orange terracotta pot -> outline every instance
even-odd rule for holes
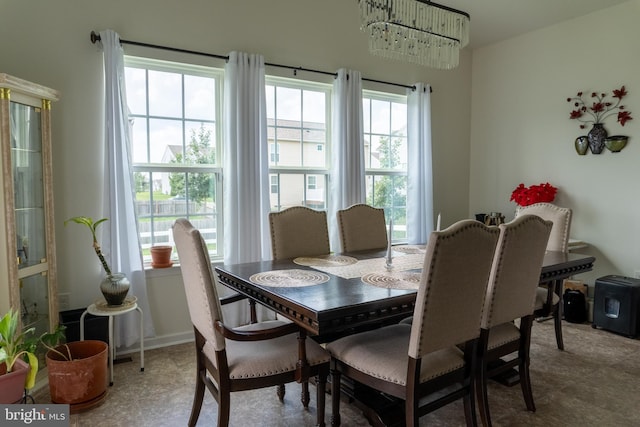
[[[75,413],[95,406],[103,402],[105,397],[108,383],[108,346],[105,342],[97,340],[88,340],[67,343],[73,360],[65,360],[62,356],[51,350],[46,354],[46,362],[48,370],[49,387],[52,403],[69,404],[71,413]],[[62,353],[68,354],[64,344],[55,348]]]
[[[26,378],[29,371],[29,365],[19,358],[14,364],[12,372],[8,373],[6,371],[6,364],[4,363],[0,364],[0,404],[9,404],[18,403],[23,399]]]
[[[172,246],[159,245],[151,247],[152,267],[157,268],[166,268],[172,266],[171,256],[172,250]]]

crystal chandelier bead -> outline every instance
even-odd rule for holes
[[[360,0],[361,29],[369,34],[369,50],[373,54],[387,58],[400,60],[440,69],[453,69],[459,65],[459,50],[469,43],[469,15],[463,12],[423,0]]]

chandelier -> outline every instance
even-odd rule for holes
[[[470,17],[467,13],[425,0],[358,0],[360,7],[361,29],[369,34],[369,49],[372,54],[392,59],[402,60],[434,68],[449,70],[459,65],[459,50],[468,44]]]

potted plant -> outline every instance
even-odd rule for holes
[[[105,342],[97,340],[87,340],[60,344],[64,339],[64,331],[65,327],[61,325],[53,333],[45,333],[40,337],[40,341],[48,350],[45,356],[46,360],[51,401],[58,404],[70,404],[70,413],[76,413],[90,408],[102,403],[106,397],[108,380],[108,346]]]
[[[29,328],[25,330],[19,330],[19,312],[11,310],[0,319],[0,403],[5,404],[18,403],[23,397],[25,391],[34,387],[36,375],[38,370],[38,360],[34,353],[37,342],[35,338],[31,337],[35,328]],[[22,359],[28,357],[28,364]]]
[[[81,216],[76,216],[64,221],[65,227],[68,222],[74,222],[78,224],[84,225],[90,230],[92,237],[92,245],[97,256],[106,274],[105,278],[100,285],[100,289],[108,304],[112,306],[117,306],[122,305],[127,295],[130,285],[128,280],[123,273],[113,273],[110,268],[102,252],[99,244],[97,238],[96,230],[99,225],[108,220],[107,218],[103,218],[94,222],[91,217]]]
[[[174,264],[171,260],[172,246],[166,245],[155,245],[157,246],[152,246],[150,250],[152,259],[151,267],[155,268],[165,268],[170,267]]]

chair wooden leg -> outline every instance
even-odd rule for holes
[[[405,403],[405,426],[410,427],[419,427],[419,416],[417,412],[417,406],[408,400]]]
[[[325,398],[326,390],[327,372],[321,373],[316,377],[317,409],[317,427],[325,427]]]
[[[465,417],[466,423],[468,427],[477,427],[477,420],[475,412],[475,394],[473,390],[474,385],[472,384],[470,387],[470,393],[464,396],[463,398]]]
[[[220,393],[218,405],[218,422],[217,427],[228,427],[230,418],[230,393],[228,390],[225,392],[221,390]]]
[[[303,405],[304,408],[307,409],[309,405],[310,399],[309,390],[309,386],[308,381],[303,381],[301,384],[301,401]]]
[[[205,389],[205,385],[202,376],[207,374],[199,369],[197,373],[196,384],[194,396],[190,418],[188,423],[189,427],[193,427],[196,425],[201,409],[203,401]]]
[[[528,411],[535,412],[536,410],[533,398],[532,389],[529,371],[529,364],[525,361],[521,361],[519,366],[520,382],[524,400]]]
[[[331,426],[334,427],[340,426],[341,422],[340,411],[340,396],[341,392],[340,387],[341,377],[341,373],[335,368],[334,363],[335,363],[332,359],[331,364],[331,391],[332,405]]]
[[[531,332],[532,316],[526,316],[521,319],[521,324],[520,328],[521,332],[521,340],[519,352],[519,365],[518,369],[519,373],[521,387],[526,406],[529,411],[535,412],[535,406],[533,398],[529,367],[530,365],[530,346]]]
[[[483,426],[488,427],[492,425],[491,421],[488,398],[487,384],[488,378],[486,365],[483,362],[476,383],[476,391],[481,421]]]
[[[524,398],[524,402],[527,406],[527,411],[536,412],[536,406],[533,400],[533,392],[531,389],[531,377],[529,377],[529,368],[522,365],[521,363],[520,368],[520,386],[522,389],[522,395]]]
[[[564,350],[564,346],[562,332],[562,314],[561,305],[562,301],[558,303],[554,312],[554,325],[556,338],[557,346],[559,350]]]
[[[286,392],[284,383],[277,386],[277,390],[276,390],[278,398],[282,403],[284,400],[285,392]]]

